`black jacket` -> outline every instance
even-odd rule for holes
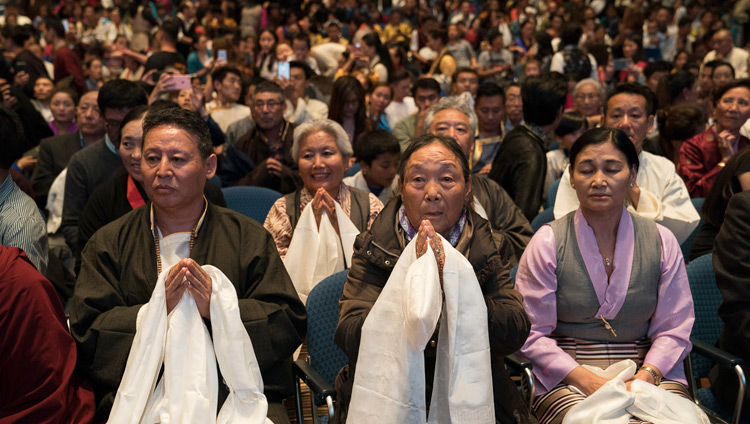
[[[47,202],[47,197],[51,186],[55,179],[63,169],[67,166],[70,159],[73,155],[81,149],[80,131],[75,131],[77,132],[46,138],[40,141],[39,158],[32,175],[31,182],[35,191],[37,204],[41,207],[45,207]]]
[[[511,267],[517,265],[526,246],[533,235],[533,231],[528,221],[521,210],[513,201],[503,188],[493,181],[473,174],[472,179],[472,189],[474,197],[486,212],[498,250],[503,258],[508,261]]]
[[[719,340],[719,347],[745,360],[744,370],[747,374],[750,370],[750,315],[750,242],[750,192],[742,192],[733,196],[728,205],[723,223],[714,244],[713,266],[715,271],[717,285],[723,296],[723,301],[719,308],[718,313],[724,323],[724,327]],[[710,375],[712,391],[727,410],[733,410],[738,391],[738,380],[733,370],[715,366]],[[743,419],[750,417],[750,391],[746,391],[743,406]]]
[[[526,342],[530,329],[530,322],[523,308],[521,295],[513,289],[508,266],[497,251],[488,222],[472,211],[468,211],[466,225],[456,248],[466,256],[474,268],[485,299],[488,313],[490,345],[492,353],[492,373],[496,418],[501,423],[535,422],[515,385],[510,379],[504,367],[503,356],[515,352]],[[381,292],[406,244],[404,233],[397,222],[397,214],[402,202],[398,199],[392,199],[374,222],[370,230],[359,235],[355,242],[352,264],[339,306],[339,322],[334,339],[350,359],[349,365],[343,368],[337,377],[336,386],[339,405],[334,422],[345,420],[351,393],[361,334],[361,329],[368,314]],[[425,349],[426,378],[428,398],[430,393],[435,362],[436,349],[430,342]]]
[[[547,166],[545,141],[524,125],[520,125],[509,132],[504,139],[493,162],[489,177],[501,186],[521,209],[526,218],[530,221],[538,214],[541,207]]]

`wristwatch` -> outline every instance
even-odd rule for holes
[[[641,366],[639,370],[644,370],[650,373],[654,379],[654,383],[656,386],[660,385],[662,378],[654,369],[648,366],[644,365],[645,366]]]

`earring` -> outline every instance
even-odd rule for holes
[[[633,183],[629,183],[631,184],[629,185],[631,189],[635,186],[634,185]]]
[[[575,187],[573,183],[571,183],[571,188],[575,189]]]

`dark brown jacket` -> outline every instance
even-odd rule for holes
[[[467,216],[467,222],[456,248],[466,256],[474,268],[485,299],[488,313],[490,345],[492,352],[492,373],[496,418],[503,423],[522,423],[535,422],[510,378],[504,368],[503,356],[518,350],[525,342],[530,330],[530,322],[523,308],[521,295],[513,289],[507,264],[498,253],[488,222],[471,210]],[[361,329],[368,314],[381,292],[406,244],[405,236],[397,221],[397,214],[402,202],[395,198],[385,208],[374,222],[370,230],[359,235],[355,241],[352,265],[339,307],[340,317],[334,340],[349,357],[351,363],[339,373],[336,383],[339,405],[334,422],[345,420],[351,393],[361,334]],[[434,372],[436,345],[431,342],[425,348],[427,393],[429,400]],[[437,339],[437,330],[432,340]]]

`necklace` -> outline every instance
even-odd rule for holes
[[[611,259],[612,258],[607,257],[605,259],[604,257],[605,265],[608,268],[612,266]]]
[[[157,274],[160,275],[162,270],[162,266],[160,252],[160,248],[158,230],[154,225],[154,238],[156,254],[157,264]],[[192,251],[195,240],[197,236],[197,230],[198,224],[191,230],[189,244],[189,255]]]

